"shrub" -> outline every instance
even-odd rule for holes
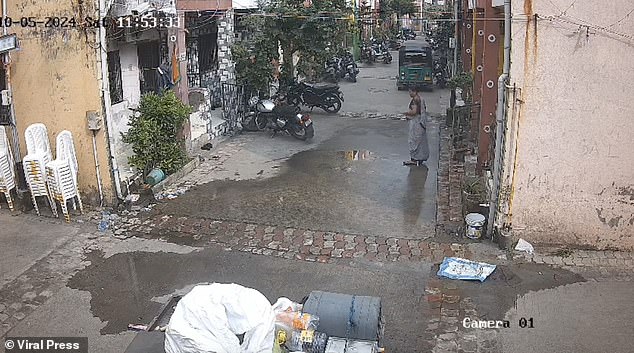
[[[160,95],[153,93],[145,94],[142,98],[138,109],[136,109],[128,124],[130,127],[127,133],[122,133],[123,142],[131,144],[134,155],[129,158],[129,163],[142,170],[145,175],[154,168],[160,168],[167,174],[173,173],[186,163],[187,157],[183,147],[183,139],[178,136],[192,111],[190,107],[182,103],[172,90]]]

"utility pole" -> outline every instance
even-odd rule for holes
[[[454,37],[453,63],[453,76],[457,76],[458,66],[458,36],[459,30],[458,17],[458,13],[459,1],[462,1],[460,0],[453,0],[454,4],[454,22],[455,26]]]
[[[355,61],[360,59],[360,45],[359,45],[362,28],[361,26],[360,11],[360,3],[359,5],[360,0],[354,0],[354,12],[353,31],[353,56]]]
[[[421,0],[421,16],[420,27],[420,31],[424,33],[425,32],[424,13],[424,8],[425,0]]]

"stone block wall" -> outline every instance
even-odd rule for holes
[[[218,23],[218,53],[219,63],[218,74],[219,72],[221,82],[235,82],[235,64],[232,59],[231,52],[231,46],[233,45],[235,37],[234,34],[234,14],[233,10],[228,10]]]

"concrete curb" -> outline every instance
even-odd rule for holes
[[[197,154],[192,156],[193,159],[184,166],[178,171],[170,175],[165,179],[156,185],[152,187],[152,191],[155,196],[166,188],[170,185],[175,184],[179,180],[200,166],[203,161],[201,154]],[[206,140],[206,142],[213,143],[215,149],[217,148],[230,139],[230,136],[226,136],[219,133],[213,136]],[[205,144],[200,142],[200,146],[195,149],[200,149],[200,147]]]
[[[192,160],[182,167],[181,169],[165,178],[164,180],[152,187],[152,191],[154,195],[159,193],[167,186],[175,182],[183,177],[188,174],[195,169],[201,164],[201,160],[200,156],[195,156]]]

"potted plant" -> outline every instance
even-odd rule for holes
[[[463,214],[474,213],[480,213],[484,212],[483,208],[480,204],[485,204],[488,202],[487,197],[486,187],[481,177],[471,177],[465,179],[463,185]]]

